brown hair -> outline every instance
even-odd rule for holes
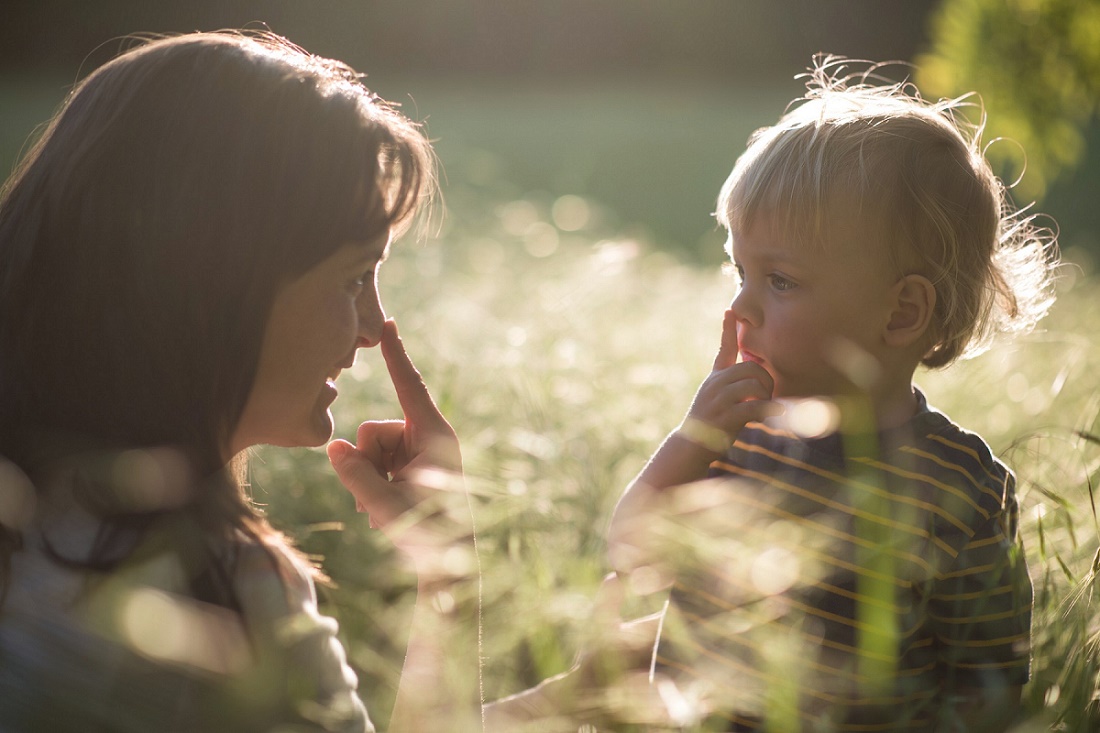
[[[230,537],[240,530],[257,540],[274,535],[223,467],[224,454],[253,384],[265,325],[276,291],[352,240],[365,240],[406,227],[434,189],[434,162],[429,144],[417,126],[369,91],[350,67],[315,56],[269,33],[216,32],[144,40],[87,76],[73,91],[5,185],[0,198],[0,453],[38,482],[43,472],[86,455],[109,456],[136,449],[170,447],[182,454],[198,482],[186,509],[205,530]],[[157,510],[119,504],[118,492],[94,479],[79,500],[104,518],[106,527],[147,526]]]

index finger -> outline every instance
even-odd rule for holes
[[[412,362],[402,344],[395,320],[390,319],[385,322],[380,342],[381,351],[396,391],[399,403],[406,417],[414,422],[428,418],[443,418],[435,404],[421,375]]]
[[[727,309],[724,314],[722,334],[720,348],[713,365],[713,372],[728,368],[736,363],[738,355],[738,348],[736,326],[736,315],[732,309]]]

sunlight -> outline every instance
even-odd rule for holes
[[[558,230],[551,224],[541,221],[536,221],[528,226],[523,232],[523,247],[532,256],[538,258],[545,258],[551,256],[557,251],[559,244],[559,237]]]
[[[1008,398],[1014,402],[1018,403],[1022,403],[1027,397],[1030,386],[1028,379],[1023,373],[1017,371],[1011,374],[1005,382],[1005,393]]]
[[[114,490],[116,499],[130,511],[146,511],[180,506],[191,498],[190,477],[185,459],[172,449],[151,449],[147,450],[132,450],[121,452],[115,457],[111,467],[111,486]]]
[[[508,344],[514,347],[521,347],[527,340],[527,332],[522,326],[513,326],[507,329],[506,338]]]
[[[579,196],[567,194],[556,199],[552,205],[551,216],[554,223],[561,231],[573,232],[581,230],[587,226],[591,217],[591,212],[588,202]]]
[[[140,588],[130,592],[121,604],[119,614],[120,626],[127,640],[135,650],[152,659],[194,667],[222,674],[232,673],[242,668],[249,660],[248,644],[236,614],[228,609],[217,608],[151,588]]]
[[[508,202],[498,207],[497,212],[503,230],[512,236],[523,236],[530,226],[540,221],[538,211],[534,204],[529,201],[520,199]]]
[[[840,419],[840,412],[835,403],[824,399],[803,399],[801,400],[781,400],[786,408],[785,413],[773,419],[782,427],[804,438],[812,439],[822,437],[838,430]]]
[[[772,546],[762,551],[753,560],[751,572],[751,577],[754,587],[764,595],[773,596],[782,593],[790,588],[797,581],[800,571],[800,562],[797,556],[785,548]]]
[[[474,271],[480,274],[492,274],[497,272],[504,263],[505,259],[504,249],[500,242],[495,239],[487,237],[483,237],[469,243],[466,249],[467,260]]]
[[[881,367],[871,355],[857,345],[841,338],[836,338],[830,345],[828,356],[829,360],[833,366],[853,383],[862,389],[872,389],[881,376]]]

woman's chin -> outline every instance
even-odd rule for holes
[[[317,421],[312,430],[312,435],[309,439],[309,442],[304,444],[309,447],[317,447],[325,444],[332,439],[334,432],[334,423],[331,411],[326,409],[323,414]]]
[[[265,444],[284,448],[307,447],[318,447],[324,445],[331,440],[334,432],[334,425],[332,416],[330,411],[324,410],[311,416],[295,429],[288,430],[271,440],[265,442]]]

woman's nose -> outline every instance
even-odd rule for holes
[[[368,294],[364,293],[359,306],[359,323],[357,347],[362,348],[370,348],[378,345],[380,341],[384,324],[386,317],[377,293]]]

